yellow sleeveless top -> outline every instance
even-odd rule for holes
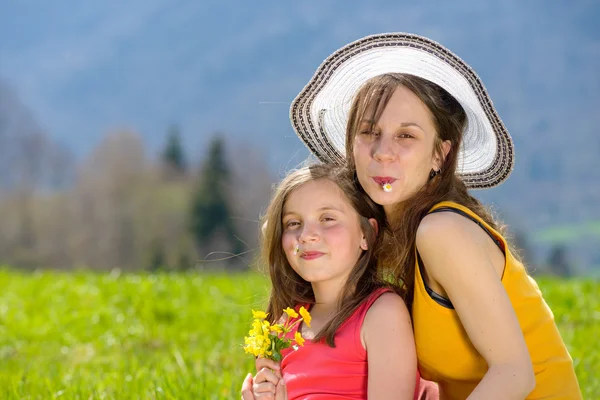
[[[512,255],[504,238],[469,209],[454,202],[442,202],[433,207],[431,211],[444,207],[449,207],[466,213],[488,230],[502,246],[505,253],[505,265],[502,282],[517,315],[533,364],[536,380],[536,387],[526,399],[581,399],[582,397],[570,356],[555,324],[553,314],[545,302],[536,282],[527,274],[523,265]],[[416,346],[420,373],[425,379],[437,382],[446,399],[465,399],[474,389],[483,377],[488,369],[486,361],[475,349],[461,323],[455,310],[448,305],[444,306],[435,301],[429,293],[424,283],[418,262],[415,269],[415,285],[412,312]]]

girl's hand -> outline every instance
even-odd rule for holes
[[[276,391],[275,400],[288,400],[287,391],[284,380],[282,379],[281,378],[276,388]]]
[[[273,374],[279,379],[281,378],[280,365],[279,363],[267,358],[258,357],[255,361],[256,371],[257,369],[257,376],[261,371],[261,370],[265,369]]]
[[[246,377],[243,382],[241,394],[242,394],[242,400],[254,400],[254,398],[252,390],[253,381],[253,377],[251,373],[248,373]]]
[[[253,378],[251,373],[247,375],[242,387],[242,400],[257,400],[261,399],[280,400],[287,400],[287,393],[284,381],[281,377],[280,367],[279,363],[263,358],[256,358],[257,375]]]

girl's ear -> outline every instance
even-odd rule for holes
[[[376,234],[378,234],[378,231],[379,229],[377,220],[375,218],[371,218],[368,220],[371,225],[373,228]]]
[[[368,221],[369,223],[373,228],[376,234],[378,233],[378,224],[376,219],[374,218],[370,218]],[[361,244],[360,246],[362,250],[368,250],[368,243],[366,237],[363,232],[362,240],[361,238]]]

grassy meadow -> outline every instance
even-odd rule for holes
[[[225,399],[238,398],[242,379],[253,367],[252,357],[244,354],[240,346],[249,327],[252,308],[263,308],[267,297],[268,285],[264,278],[256,273],[246,273],[233,275],[196,273],[180,274],[135,274],[76,272],[70,273],[48,272],[21,273],[7,268],[0,269],[0,399]],[[561,332],[574,360],[581,387],[587,400],[600,396],[600,349],[597,344],[600,336],[600,281],[588,279],[573,279],[568,281],[546,278],[537,278],[549,304],[553,310]]]

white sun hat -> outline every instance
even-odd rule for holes
[[[452,95],[461,105],[466,113],[467,121],[462,144],[459,150],[457,172],[469,188],[488,188],[498,185],[508,178],[514,166],[514,151],[512,139],[498,115],[482,82],[472,68],[444,46],[427,38],[407,33],[383,33],[362,38],[343,47],[331,54],[319,67],[312,78],[291,104],[290,117],[293,128],[312,153],[324,162],[341,164],[345,163],[345,148],[346,126],[351,105],[356,93],[367,80],[383,73],[403,73],[417,76],[439,85]]]

